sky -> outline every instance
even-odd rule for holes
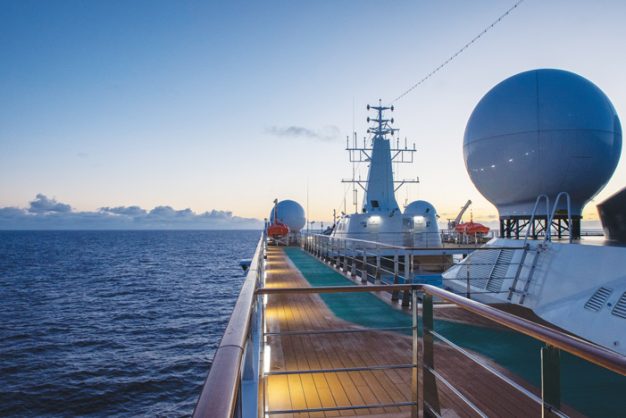
[[[142,222],[156,208],[166,208],[171,218],[191,216],[203,225],[212,225],[211,214],[227,217],[218,225],[242,225],[267,216],[274,198],[296,200],[308,209],[309,220],[331,220],[333,209],[352,208],[352,198],[340,180],[353,174],[345,149],[345,137],[355,129],[361,137],[367,129],[365,104],[391,101],[455,52],[515,2],[502,0],[448,1],[239,1],[56,1],[0,0],[0,207],[5,215],[0,227],[9,227],[20,215],[34,215],[39,201],[70,209],[56,214],[108,217],[105,222]],[[619,115],[626,114],[625,53],[626,5],[623,1],[526,0],[510,15],[444,69],[395,104],[396,128],[418,148],[415,165],[397,168],[397,177],[419,177],[421,182],[398,191],[398,202],[426,199],[434,204],[443,219],[453,217],[469,198],[475,219],[494,220],[498,211],[477,192],[465,170],[462,151],[464,129],[473,108],[490,88],[511,75],[534,68],[558,68],[574,71],[598,85],[612,101]],[[585,219],[597,219],[594,205],[626,185],[626,163],[622,160],[609,184],[584,211]],[[107,207],[134,214],[112,221]]]

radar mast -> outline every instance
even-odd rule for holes
[[[404,147],[400,147],[399,138],[393,143],[389,136],[393,136],[398,132],[398,128],[393,128],[394,118],[385,118],[385,111],[394,111],[394,106],[382,106],[380,99],[378,106],[367,105],[367,111],[375,111],[375,118],[367,117],[367,122],[372,124],[367,131],[371,136],[371,146],[367,146],[365,138],[362,147],[358,147],[356,141],[356,134],[352,147],[347,140],[346,149],[349,154],[350,162],[357,163],[369,163],[369,168],[367,181],[364,185],[360,178],[344,179],[342,183],[352,183],[362,188],[364,192],[362,208],[362,213],[381,213],[391,215],[395,212],[400,210],[394,194],[402,185],[410,183],[419,183],[419,178],[400,180],[394,180],[392,162],[401,163],[414,163],[413,154],[416,150],[414,143],[410,149],[405,139]]]

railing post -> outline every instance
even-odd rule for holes
[[[413,281],[411,275],[411,257],[407,251],[404,258],[404,266],[405,284],[411,284]],[[403,291],[402,306],[404,307],[408,307],[410,302],[410,291]]]
[[[348,247],[346,242],[345,262],[346,267],[344,271],[352,276],[353,270],[353,261],[354,259],[353,254],[348,252]],[[350,251],[352,251],[352,248],[350,248]]]
[[[324,238],[325,246],[324,257],[324,261],[327,263],[329,263],[330,251],[330,237],[326,236],[328,237]]]
[[[560,409],[560,350],[550,345],[547,345],[541,348],[541,385],[543,406],[542,409],[542,417],[547,418],[558,417],[553,411]]]
[[[319,259],[321,256],[321,241],[319,237],[319,236],[316,235],[316,255]]]
[[[374,283],[377,285],[381,284],[381,260],[380,253],[377,249],[376,260],[376,270]]]
[[[418,369],[419,365],[418,334],[418,309],[417,290],[413,289],[411,290],[412,296],[412,363],[411,394],[412,395],[411,399],[413,403],[411,410],[411,418],[418,418],[419,414],[419,384],[418,380],[419,378]]]
[[[326,261],[328,264],[332,264],[331,259],[331,243],[330,238],[331,237],[327,236],[326,241]]]
[[[319,236],[316,235],[315,237],[316,245],[316,257],[318,257],[319,259],[321,252],[321,245],[320,241]]]
[[[342,264],[344,273],[347,273],[348,271],[349,262],[348,253],[348,244],[347,240],[344,239],[343,244],[344,248],[343,253],[343,259]]]
[[[345,251],[346,246],[344,241],[342,240],[338,243],[339,263],[339,268],[345,273],[346,269],[345,260],[346,249]]]
[[[355,249],[353,249],[352,257],[350,257],[350,276],[355,277],[356,277],[356,268],[357,250]]]
[[[430,332],[434,327],[433,302],[433,297],[425,293],[423,298],[422,309],[423,331],[423,354],[422,359],[423,363],[422,367],[423,377],[423,381],[424,417],[431,417],[440,415],[440,410],[436,379],[431,370],[434,370],[434,340],[433,336]]]
[[[466,261],[465,265],[466,269],[466,296],[469,300],[471,297],[471,289],[470,276],[471,260],[468,264]]]
[[[398,284],[399,274],[399,259],[398,252],[396,249],[394,252],[394,274],[393,285]],[[391,298],[392,302],[395,302],[399,300],[399,293],[397,290],[393,290]]]
[[[367,284],[368,280],[368,272],[367,257],[367,253],[365,245],[364,247],[362,260],[361,273],[361,283],[366,284]]]
[[[265,360],[265,342],[266,338],[265,333],[265,313],[264,298],[265,296],[257,295],[257,305],[260,312],[260,318],[259,322],[260,330],[260,336],[259,359],[260,364],[259,369],[259,379],[261,386],[261,410],[264,415],[267,407],[266,403],[267,385],[267,377],[265,374],[266,365],[264,364]]]

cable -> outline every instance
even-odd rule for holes
[[[507,16],[522,3],[526,0],[518,0],[515,4],[493,22],[476,36],[441,64],[416,83],[392,101],[395,102],[404,97],[439,71],[467,49],[491,29]]]

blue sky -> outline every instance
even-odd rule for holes
[[[138,206],[147,210],[160,206],[196,212],[227,211],[244,218],[266,217],[274,197],[296,199],[306,206],[307,184],[311,219],[330,219],[333,208],[342,209],[346,188],[338,182],[351,174],[343,139],[355,126],[361,134],[365,132],[365,104],[393,99],[484,28],[514,2],[501,0],[451,1],[278,1],[256,2],[143,1],[4,1],[0,4],[0,207],[28,208],[38,193],[71,205],[75,212],[94,212],[100,208]],[[466,120],[480,97],[501,80],[522,71],[540,67],[564,68],[584,75],[606,92],[621,116],[626,108],[625,57],[624,50],[626,7],[622,1],[528,1],[439,74],[399,102],[395,117],[402,134],[418,145],[417,165],[402,168],[399,176],[420,176],[422,183],[399,192],[398,201],[424,199],[433,202],[443,217],[450,216],[470,197],[476,216],[488,219],[497,213],[470,183],[462,161],[462,141]],[[626,171],[621,163],[611,182],[597,198],[598,202],[625,185]],[[584,213],[593,217],[593,205]]]

